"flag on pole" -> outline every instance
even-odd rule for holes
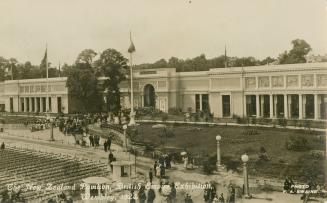
[[[227,57],[226,44],[225,47],[225,68],[227,68]]]
[[[45,54],[41,62],[40,67],[42,71],[42,77],[44,77],[43,73],[44,74],[43,70],[45,69],[46,77],[47,78],[48,76],[48,67],[47,52],[47,44],[46,47]]]
[[[12,81],[13,79],[13,67],[11,63],[10,67],[7,68],[7,72],[6,74],[8,77],[9,75]]]
[[[132,40],[131,31],[130,34],[130,45],[128,49],[128,52],[131,53],[135,52],[136,50]]]
[[[61,73],[60,60],[59,63],[59,77],[61,77]]]

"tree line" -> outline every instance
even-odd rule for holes
[[[98,53],[91,49],[86,49],[80,52],[75,61],[72,65],[65,64],[59,69],[48,63],[49,77],[59,77],[57,76],[68,77],[66,85],[71,96],[81,103],[81,107],[80,111],[92,112],[101,111],[104,102],[108,111],[118,114],[121,108],[120,103],[120,94],[119,83],[124,80],[129,73],[128,68],[128,60],[121,53],[114,49],[109,48],[100,53]],[[293,46],[291,50],[281,53],[277,59],[269,57],[263,60],[258,60],[253,57],[227,57],[223,55],[211,59],[207,59],[204,54],[194,58],[184,60],[176,57],[172,57],[167,61],[163,59],[151,64],[142,64],[135,66],[138,68],[176,68],[177,72],[186,71],[204,71],[213,68],[222,68],[226,66],[225,63],[230,67],[265,65],[270,63],[277,64],[302,63],[306,63],[306,57],[311,50],[310,46],[305,40],[297,39],[291,42]],[[0,81],[14,79],[46,78],[46,57],[42,59],[40,65],[33,65],[28,61],[24,63],[19,63],[15,58],[6,59],[0,56]],[[99,82],[98,78],[105,75],[106,80]],[[94,60],[96,55],[99,55],[98,59]],[[104,92],[104,95],[100,95],[100,92]],[[7,71],[11,69],[10,74]]]
[[[247,57],[240,57],[220,55],[220,56],[209,59],[208,60],[204,54],[191,59],[180,59],[176,57],[171,57],[168,61],[164,59],[161,59],[153,63],[142,64],[135,66],[140,69],[149,68],[176,68],[176,72],[202,71],[206,71],[212,68],[223,68],[227,66],[231,67],[254,66],[272,64],[286,64],[303,63],[307,62],[306,57],[311,50],[311,46],[304,40],[300,39],[296,39],[291,42],[292,46],[292,49],[288,51],[285,51],[276,58],[271,57],[267,57],[262,60],[257,59],[251,56]]]

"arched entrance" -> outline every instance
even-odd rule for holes
[[[155,91],[154,87],[150,84],[147,84],[144,88],[144,107],[154,107],[155,109]]]

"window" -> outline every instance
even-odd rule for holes
[[[255,116],[256,114],[256,95],[246,95],[246,112],[247,116]]]
[[[210,112],[209,99],[209,95],[207,94],[203,94],[201,95],[202,97],[202,111],[205,112],[209,113]]]
[[[13,112],[13,98],[11,96],[10,101],[10,112]]]
[[[224,95],[222,96],[222,100],[223,110],[222,108],[223,112],[223,117],[230,117],[230,95]]]
[[[128,172],[129,166],[121,166],[121,177],[127,177],[128,176]]]
[[[195,97],[195,108],[196,112],[200,111],[200,94],[196,94]]]
[[[49,108],[48,108],[51,113],[52,109],[52,101],[50,96],[48,102],[49,100],[49,105],[48,103],[49,107],[48,105]]]

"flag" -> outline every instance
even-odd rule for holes
[[[60,60],[59,63],[59,77],[61,77],[61,73]]]
[[[9,68],[8,66],[7,73],[6,75],[11,77],[11,80],[13,80],[13,67],[12,64]]]
[[[45,68],[46,73],[46,77],[48,77],[48,67],[47,52],[47,45],[46,47],[45,54],[41,62],[40,66],[42,73],[42,77],[44,77],[44,72],[43,72]]]
[[[225,47],[225,68],[227,68],[227,57],[226,44]]]
[[[130,43],[131,43],[128,49],[128,52],[131,53],[135,52],[136,50],[132,40],[131,33],[130,34]]]

